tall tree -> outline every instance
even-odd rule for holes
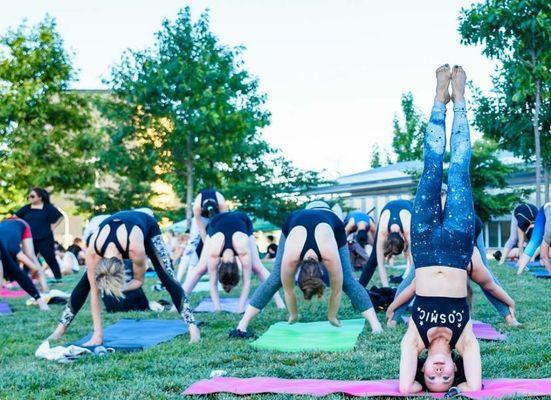
[[[94,144],[96,139],[87,98],[81,94],[69,91],[69,86],[75,77],[70,58],[63,46],[63,41],[57,32],[55,21],[48,17],[33,27],[23,25],[0,36],[0,213],[4,214],[18,207],[24,199],[24,193],[32,186],[43,186],[55,191],[75,191],[94,181],[93,158],[95,154]]]
[[[542,101],[549,97],[549,86],[545,84],[551,79],[551,3],[547,0],[486,0],[461,11],[459,30],[461,34],[463,44],[482,44],[484,55],[501,61],[503,65],[503,72],[509,75],[508,79],[515,84],[513,99],[519,104],[527,104],[530,108],[536,166],[536,190],[537,204],[541,205],[541,142],[540,144]]]
[[[403,127],[396,113],[393,121],[393,135],[392,146],[398,162],[405,161],[418,160],[422,159],[423,153],[423,137],[427,124],[420,111],[415,106],[412,92],[407,92],[402,95],[401,102],[403,117]]]
[[[381,155],[381,151],[379,145],[375,143],[372,148],[371,160],[370,164],[371,168],[377,168],[382,166]]]
[[[258,90],[258,81],[247,72],[241,59],[242,49],[224,46],[210,30],[208,13],[203,13],[196,21],[192,20],[190,7],[179,12],[175,21],[165,20],[156,36],[156,45],[148,50],[127,53],[120,64],[113,69],[111,81],[111,96],[100,103],[103,115],[109,122],[105,128],[105,136],[110,139],[102,154],[100,164],[113,184],[110,190],[91,190],[93,208],[107,210],[118,203],[133,205],[139,201],[146,203],[151,192],[151,182],[159,179],[172,184],[179,197],[185,200],[188,222],[191,216],[191,205],[197,188],[216,187],[243,208],[253,210],[269,219],[276,216],[262,212],[262,205],[287,207],[288,203],[294,203],[292,195],[317,184],[319,180],[316,174],[299,171],[283,159],[261,136],[261,129],[268,125],[270,115],[264,105],[266,96]],[[135,189],[135,196],[120,198],[115,194],[122,189],[129,194]]]
[[[474,124],[479,131],[483,132],[484,137],[492,139],[499,144],[499,148],[506,149],[527,162],[533,162],[535,148],[532,121],[532,113],[534,102],[534,97],[528,97],[522,101],[516,100],[515,95],[517,83],[511,80],[512,76],[503,67],[494,78],[494,90],[495,94],[486,96],[478,89],[474,91],[475,102],[474,115]],[[551,98],[543,96],[539,121],[541,128],[541,156],[545,174],[545,202],[549,201],[549,176],[548,172],[551,166]],[[548,92],[550,83],[546,81],[543,86]]]

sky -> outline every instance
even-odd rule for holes
[[[211,28],[223,44],[244,47],[243,59],[249,72],[259,78],[261,90],[268,95],[267,107],[272,114],[271,125],[262,132],[267,140],[300,168],[326,172],[329,178],[368,170],[374,143],[390,149],[393,116],[400,110],[401,93],[412,91],[417,107],[428,116],[434,96],[434,70],[443,63],[462,64],[473,83],[484,91],[491,90],[491,77],[495,64],[481,55],[481,48],[461,46],[457,29],[460,9],[469,6],[471,1],[447,0],[400,1],[346,0],[230,0],[207,1],[141,0],[19,0],[15,2],[4,0],[0,16],[0,33],[26,19],[29,24],[35,23],[48,14],[55,18],[67,48],[73,53],[73,62],[79,73],[73,88],[91,89],[104,88],[102,78],[108,78],[111,66],[118,64],[125,49],[141,50],[154,44],[154,33],[159,30],[163,18],[174,19],[179,9],[189,4],[195,17],[208,8],[211,16]]]

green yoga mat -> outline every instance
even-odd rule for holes
[[[326,321],[306,323],[298,323],[290,325],[286,322],[279,322],[273,325],[259,338],[250,344],[257,349],[273,350],[287,352],[320,351],[335,352],[352,350],[355,346],[358,337],[364,327],[365,323],[365,319],[341,320],[341,327],[338,328],[331,325]]]

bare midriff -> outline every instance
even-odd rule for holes
[[[466,271],[462,269],[444,266],[432,266],[428,267],[417,268],[415,272],[416,279],[415,280],[416,294],[420,296],[433,297],[440,297],[463,298],[467,297],[467,281],[468,277]]]

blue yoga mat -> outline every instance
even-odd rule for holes
[[[2,302],[0,302],[0,315],[8,315],[12,314],[12,311],[8,303]]]
[[[533,276],[537,278],[547,279],[551,279],[551,275],[547,270],[543,270],[541,271],[536,271],[532,273]]]
[[[113,348],[117,351],[127,352],[144,350],[164,342],[171,340],[177,336],[182,335],[188,332],[188,326],[181,320],[159,320],[151,319],[145,320],[124,319],[103,329],[103,346],[107,348]],[[72,344],[80,346],[91,338],[92,334],[88,335]]]
[[[227,297],[221,297],[220,302],[221,310],[227,312],[234,313],[238,313],[239,298]],[[200,303],[194,310],[196,312],[214,312],[214,305],[210,297],[204,297]]]
[[[526,267],[529,270],[535,269],[539,269],[544,268],[540,263],[539,261],[534,261],[529,263],[528,263]],[[517,262],[509,261],[506,264],[510,267],[516,269],[518,268]]]

